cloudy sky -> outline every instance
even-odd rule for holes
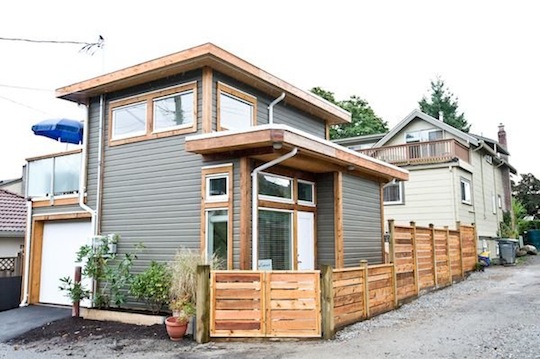
[[[512,163],[522,173],[531,173],[540,178],[539,151],[536,146],[540,140],[539,112],[536,107],[539,98],[540,68],[540,6],[534,1],[354,1],[338,0],[330,1],[276,0],[264,3],[253,1],[160,1],[143,2],[95,0],[91,2],[67,1],[18,1],[2,3],[0,14],[0,37],[48,40],[94,42],[101,34],[105,39],[105,48],[92,56],[79,52],[81,45],[41,44],[0,40],[0,145],[0,179],[20,177],[25,158],[65,150],[67,146],[32,134],[30,126],[44,119],[65,117],[82,120],[86,111],[74,104],[54,98],[54,89],[79,81],[207,42],[212,42],[305,91],[317,85],[335,93],[338,100],[357,94],[368,101],[377,114],[393,126],[419,105],[418,101],[428,93],[430,80],[440,75],[458,99],[461,110],[472,125],[472,132],[496,139],[498,123],[505,123]]]

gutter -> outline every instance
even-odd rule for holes
[[[87,115],[84,120],[83,130],[84,128],[83,147],[82,154],[80,175],[79,184],[79,206],[87,212],[91,214],[91,227],[94,235],[95,234],[96,220],[96,212],[84,202],[84,196],[85,198],[87,188],[85,184],[87,175],[87,161],[88,151],[89,143],[88,145],[89,131],[89,113],[90,109],[88,105],[87,111]],[[101,104],[101,99],[100,100],[100,106]]]
[[[295,156],[298,152],[298,148],[296,146],[292,151],[260,166],[254,169],[251,174],[252,178],[252,270],[257,270],[258,264],[258,176],[259,172],[263,171],[288,159]]]
[[[279,97],[272,101],[268,107],[269,124],[272,125],[273,123],[273,110],[274,106],[285,98],[286,94],[284,91]]]

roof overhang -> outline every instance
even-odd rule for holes
[[[265,162],[270,161],[290,151],[294,148],[298,148],[297,155],[281,163],[284,166],[314,173],[323,173],[339,171],[368,176],[376,179],[381,182],[388,182],[394,179],[404,181],[409,179],[408,171],[370,157],[336,144],[284,125],[265,125],[255,127],[242,131],[226,131],[190,136],[186,137],[186,151],[216,158],[250,157]]]
[[[88,103],[90,98],[124,89],[188,71],[208,67],[247,84],[271,96],[278,97],[281,93],[286,92],[285,102],[306,112],[321,118],[330,124],[351,123],[351,117],[350,113],[312,93],[299,89],[228,52],[210,43],[202,45],[149,61],[100,76],[57,89],[56,97],[80,103]]]

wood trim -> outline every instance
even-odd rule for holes
[[[197,114],[197,98],[198,94],[196,81],[192,81],[184,84],[155,91],[110,102],[108,113],[108,146],[114,146],[143,141],[152,139],[168,137],[183,134],[196,132],[198,119]],[[189,91],[193,91],[193,120],[192,125],[164,131],[154,131],[154,110],[153,101],[162,97]],[[145,134],[129,137],[117,139],[113,139],[113,111],[117,108],[124,106],[136,104],[143,103],[146,105],[146,125]]]
[[[79,198],[77,194],[77,197],[59,198],[51,197],[53,198],[48,199],[33,201],[32,204],[32,208],[37,208],[50,207],[68,205],[74,205],[79,203]]]
[[[329,141],[330,141],[330,126],[326,121],[325,126],[325,139]]]
[[[44,215],[37,215],[33,216],[33,220],[36,221],[46,221],[61,220],[84,219],[91,218],[91,214],[87,212],[73,212],[71,213],[52,214]]]
[[[242,59],[210,43],[198,46],[97,77],[57,89],[55,93],[57,97],[81,103],[87,103],[90,97],[112,92],[172,75],[203,67],[210,66],[219,71],[238,80],[249,83],[254,87],[269,94],[277,96],[282,92],[288,93],[287,102],[327,120],[331,124],[351,122],[351,114],[342,109],[325,101],[315,94],[299,89]]]
[[[233,269],[234,264],[233,261],[233,228],[234,212],[233,203],[234,177],[233,164],[224,164],[201,169],[201,205],[200,240],[200,244],[201,252],[205,254],[206,258],[206,222],[207,220],[205,211],[216,208],[226,208],[228,212],[227,239],[227,256],[226,260],[227,264],[227,269]],[[206,178],[211,175],[215,175],[217,174],[223,174],[228,176],[228,196],[227,201],[206,201]]]
[[[41,273],[42,255],[44,221],[37,221],[34,219],[33,221],[31,239],[31,254],[30,269],[29,267],[30,273],[29,300],[29,304],[34,304],[39,302],[40,286]]]
[[[216,113],[217,121],[216,125],[217,131],[223,131],[228,129],[221,126],[221,107],[220,96],[222,92],[239,99],[243,101],[252,106],[252,112],[251,125],[252,127],[257,125],[257,98],[254,96],[230,86],[225,84],[221,82],[217,82],[217,92],[216,96],[217,100]]]
[[[212,69],[208,67],[204,67],[202,71],[202,130],[203,133],[208,133],[212,132],[212,114],[213,100],[212,96],[213,92],[213,73]]]
[[[380,195],[380,215],[381,223],[380,221],[381,227],[381,235],[382,257],[382,263],[386,263],[385,239],[384,237],[385,235],[385,229],[384,208],[384,199],[383,195],[384,189],[384,185],[383,183],[379,183],[380,192],[379,197]]]
[[[252,190],[251,183],[251,171],[250,160],[246,157],[242,157],[240,160],[240,269],[245,270],[251,269],[251,235],[251,194]]]
[[[76,150],[72,150],[45,155],[35,156],[36,157],[31,157],[24,159],[28,162],[30,162],[39,160],[43,159],[59,157],[74,154],[83,152],[82,151],[82,149],[74,149]]]
[[[335,248],[335,268],[344,268],[343,237],[343,209],[342,186],[342,172],[334,172],[334,226]]]

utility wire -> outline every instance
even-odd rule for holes
[[[20,86],[4,84],[0,84],[0,87],[8,88],[25,90],[38,91],[48,92],[52,92],[55,90],[49,89],[40,88],[28,87]]]
[[[50,113],[40,110],[22,103],[6,97],[0,95],[0,98],[8,101],[21,106],[46,115],[48,116],[52,116]]]

